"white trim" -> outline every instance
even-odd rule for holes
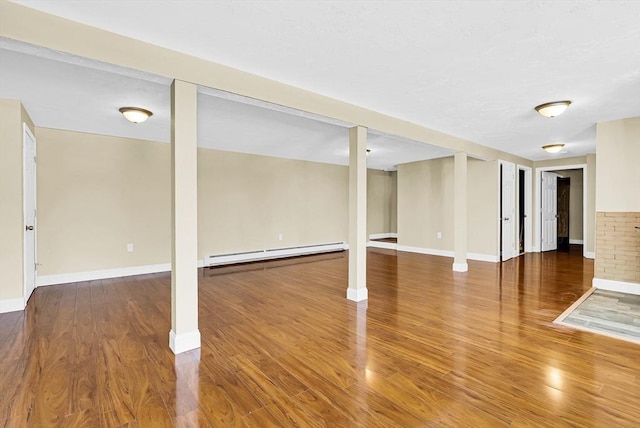
[[[531,196],[533,191],[532,178],[532,168],[530,167],[517,164],[516,169],[517,171],[521,170],[525,171],[525,195],[523,196],[525,201],[525,229],[524,233],[525,245],[524,252],[534,252],[534,241],[532,225],[533,217],[532,202],[532,198]],[[517,193],[519,198],[519,173],[517,179],[518,189]],[[519,214],[519,200],[517,206],[518,216]]]
[[[447,257],[454,258],[454,252],[445,250],[433,249],[418,247],[406,246],[402,245],[398,245],[396,249],[400,251],[431,255]],[[499,256],[495,255],[475,253],[467,253],[467,259],[471,260],[496,263],[499,262]]]
[[[36,287],[87,281],[131,276],[164,272],[171,272],[171,263],[163,263],[159,264],[138,266],[72,273],[45,275],[37,277]],[[264,251],[269,256],[261,258],[264,260],[291,256],[342,250],[348,250],[348,245],[344,243],[328,246],[317,246],[303,247],[298,252],[289,250],[279,251]],[[205,267],[205,259],[198,259],[197,266],[199,268]],[[227,261],[223,264],[236,263],[242,261],[239,257],[238,261]],[[317,247],[321,247],[323,249],[319,251]]]
[[[26,265],[27,255],[27,235],[25,229],[27,225],[26,220],[26,200],[25,196],[26,190],[26,177],[25,173],[26,167],[25,151],[26,147],[26,138],[29,137],[33,142],[33,152],[34,158],[37,158],[37,141],[34,135],[29,128],[25,121],[22,124],[23,131],[22,152],[22,203],[23,213],[22,211],[23,225],[22,231],[23,233],[23,257],[22,261],[23,267],[23,309],[24,309],[32,293],[37,286],[38,277],[36,268],[37,264],[37,177],[37,165],[34,160],[34,202],[34,210],[36,214],[33,221],[34,247],[34,279],[33,289],[27,296],[27,269],[31,269]]]
[[[369,236],[369,240],[381,239],[396,238],[397,240],[398,234],[396,233],[391,232],[392,233],[384,233],[370,234]]]
[[[454,252],[445,250],[433,249],[418,247],[408,246],[402,245],[398,245],[397,248],[398,251],[402,251],[423,254],[441,256],[454,258]]]
[[[199,330],[196,330],[189,332],[176,335],[172,329],[169,335],[169,345],[174,354],[177,354],[196,349],[201,347],[201,336]]]
[[[583,240],[579,239],[569,239],[569,243],[572,244],[577,244],[581,245],[585,242]]]
[[[471,260],[489,262],[496,263],[500,262],[499,257],[500,256],[487,254],[473,253],[467,253],[467,259]]]
[[[346,250],[348,246],[343,242],[338,243],[322,244],[276,249],[267,249],[228,254],[219,254],[207,255],[204,260],[205,266],[218,266],[252,261],[269,260],[281,258],[340,251]]]
[[[361,287],[357,288],[347,288],[347,299],[352,301],[359,302],[363,300],[367,300],[368,298],[368,289],[365,287]]]
[[[587,258],[591,259],[595,259],[595,252],[584,251],[584,257]]]
[[[372,241],[368,241],[367,243],[367,247],[380,248],[386,249],[397,250],[397,243],[385,242]]]
[[[466,263],[453,263],[452,268],[453,271],[458,272],[467,272],[468,270],[468,264]]]
[[[37,287],[52,285],[103,279],[114,278],[138,275],[171,271],[171,263],[164,263],[154,265],[138,266],[94,271],[90,271],[64,274],[44,275],[37,278]]]
[[[25,301],[21,296],[20,298],[8,299],[0,299],[0,314],[5,313],[17,311],[21,311],[25,309]]]
[[[537,252],[541,251],[540,243],[541,237],[541,214],[540,216],[541,198],[540,192],[541,190],[541,171],[550,171],[574,169],[583,169],[583,252],[583,256],[588,258],[586,249],[587,247],[587,229],[588,225],[587,220],[588,194],[588,171],[587,164],[573,164],[571,165],[563,165],[535,168],[535,202],[536,222],[538,225],[534,238],[534,247],[533,251]]]
[[[596,288],[606,290],[632,294],[636,295],[640,295],[640,283],[635,283],[620,281],[597,278],[593,278],[592,285]]]

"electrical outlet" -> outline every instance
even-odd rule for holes
[[[132,252],[134,251],[134,247],[133,243],[129,243],[128,245],[127,243],[127,250],[128,252]]]
[[[437,232],[437,238],[440,239],[442,238],[442,232]]]
[[[278,240],[281,241],[283,240],[283,234],[281,233],[279,234],[278,235]]]

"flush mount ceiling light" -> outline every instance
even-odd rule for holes
[[[546,103],[536,106],[535,110],[543,116],[552,118],[561,114],[571,105],[571,101],[565,100],[567,101],[559,101]]]
[[[546,145],[542,147],[546,152],[551,153],[557,153],[561,151],[564,147],[564,143],[556,143],[554,144]]]
[[[128,121],[135,123],[140,123],[146,121],[153,113],[150,111],[142,108],[134,107],[123,107],[119,109],[119,110]]]

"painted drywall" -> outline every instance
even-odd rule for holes
[[[0,99],[0,106],[0,252],[0,301],[24,298],[23,269],[23,242],[24,234],[23,203],[23,123],[27,123],[28,127],[33,131],[33,124],[29,116],[19,101],[14,100]]]
[[[226,152],[200,148],[198,152],[198,204],[199,258],[207,255],[335,242],[346,242],[348,238],[348,167],[302,161]]]
[[[397,233],[397,213],[398,201],[397,197],[398,183],[398,176],[397,171],[390,171],[391,183],[391,192],[390,203],[391,207],[390,226],[390,233]]]
[[[38,257],[40,264],[40,275],[56,275],[168,263],[171,258],[170,146],[163,143],[42,128],[37,128],[38,152]],[[347,241],[348,167],[203,149],[198,149],[198,258],[206,255],[331,242]],[[133,244],[133,252],[127,252],[127,244]]]
[[[584,211],[583,200],[583,169],[576,169],[574,170],[560,170],[552,171],[563,177],[570,179],[569,210],[569,239],[582,241],[584,236],[583,231],[583,215]]]
[[[453,251],[453,191],[454,165],[452,157],[402,164],[398,166],[398,245],[448,251]],[[437,237],[438,232],[442,232],[442,238]]]
[[[640,117],[606,122],[597,123],[596,152],[598,167],[596,177],[596,212],[640,212]]]
[[[467,210],[468,214],[467,221],[468,239],[467,250],[471,253],[490,255],[498,255],[499,245],[497,238],[499,234],[498,210],[499,204],[499,170],[497,161],[485,161],[469,158],[467,164]]]
[[[38,257],[41,275],[61,274],[166,263],[171,260],[170,146],[163,143],[42,128],[37,128],[38,150]],[[127,252],[127,244],[133,244],[133,252]]]
[[[597,173],[596,158],[596,154],[590,154],[586,156],[588,176],[587,177],[587,200],[586,227],[585,234],[586,232],[585,254],[594,259],[595,249],[595,228],[596,220],[595,216],[596,192],[596,179]]]
[[[397,182],[393,179],[395,173],[378,170],[368,169],[367,172],[367,235],[385,233],[395,232],[394,220],[397,203],[394,196],[395,192],[394,186]]]
[[[453,157],[437,159],[399,165],[397,174],[398,180],[398,245],[435,250],[454,251],[454,166]],[[485,161],[469,158],[467,162],[467,252],[492,256],[498,255],[498,204],[499,200],[498,185],[499,179],[497,161]],[[437,237],[438,232],[442,232],[442,238]]]

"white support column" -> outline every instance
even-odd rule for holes
[[[349,176],[349,280],[347,292],[347,299],[354,301],[361,301],[368,298],[368,291],[366,285],[366,240],[367,202],[366,198],[367,190],[366,148],[367,140],[367,127],[357,126],[349,130],[350,153]]]
[[[464,272],[468,271],[467,256],[467,162],[467,154],[463,152],[456,152],[454,159],[454,172],[455,176],[454,181],[454,256],[453,271]]]
[[[172,126],[171,134],[172,224],[171,327],[169,342],[171,350],[176,354],[201,347],[200,333],[198,329],[198,279],[197,256],[197,89],[196,85],[174,79],[171,88],[171,104]]]

